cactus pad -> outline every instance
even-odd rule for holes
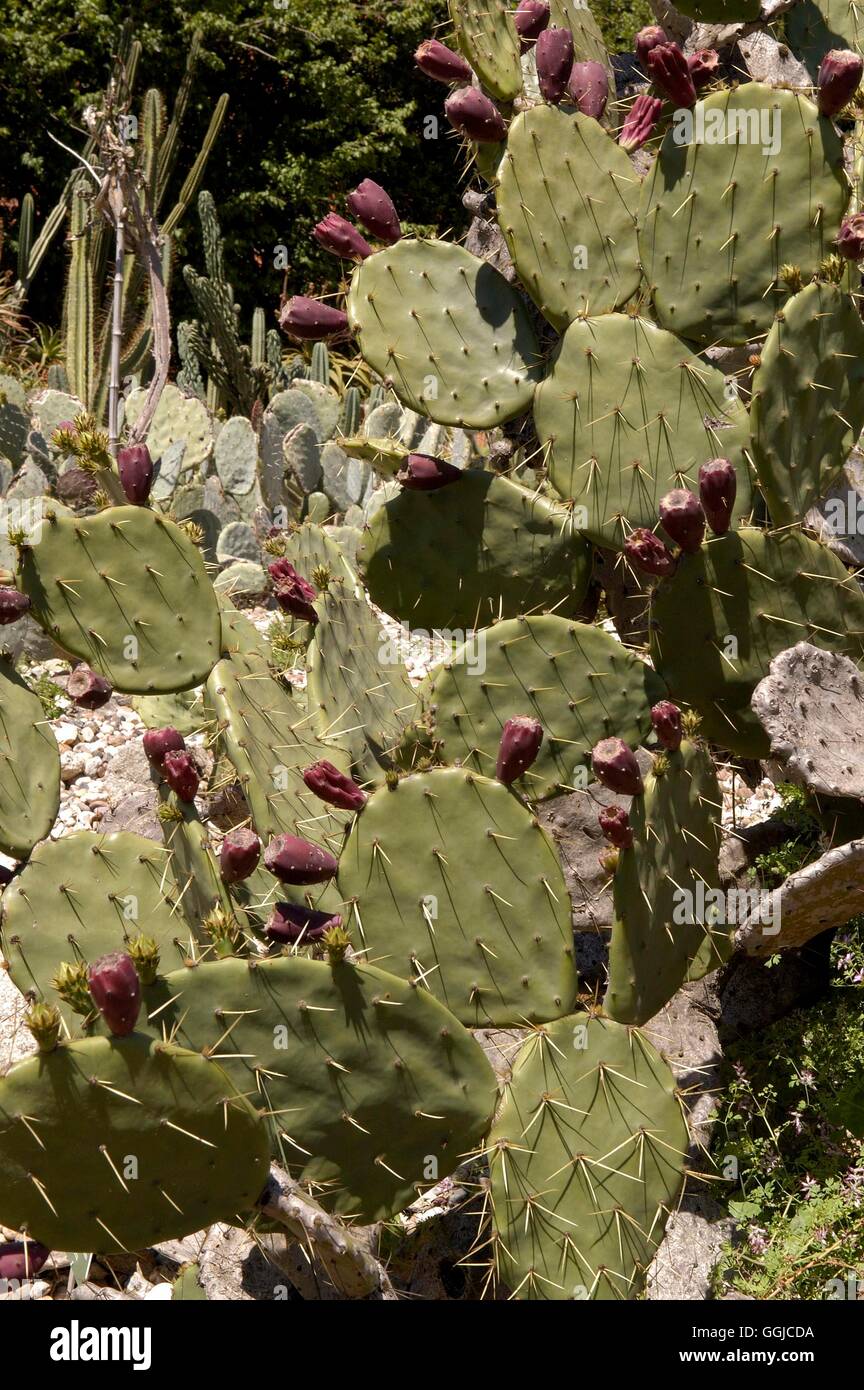
[[[449,0],[450,17],[455,28],[459,47],[489,92],[503,102],[510,101],[520,93],[522,86],[519,41],[507,0]]]
[[[0,850],[15,858],[24,859],[36,844],[49,833],[59,808],[60,786],[60,762],[56,739],[46,719],[40,700],[18,675],[11,664],[0,658]]]
[[[209,456],[213,445],[212,418],[205,404],[195,396],[187,396],[177,387],[169,383],[163,389],[146,437],[146,442],[154,461],[159,461],[172,447],[182,443],[184,447],[182,463],[184,470],[200,467]],[[147,395],[147,388],[135,388],[126,400],[125,415],[127,424],[134,425],[142,411]]]

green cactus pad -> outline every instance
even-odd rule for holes
[[[50,1248],[110,1253],[133,1252],[222,1221],[238,1224],[259,1198],[268,1178],[267,1129],[216,1062],[137,1033],[123,1039],[92,1038],[68,1043],[19,1063],[0,1082],[0,1220],[11,1228],[24,1230]]]
[[[160,515],[141,507],[113,507],[89,518],[62,517],[49,510],[36,538],[21,548],[19,559],[20,588],[31,598],[33,615],[62,648],[87,662],[122,692],[149,694],[188,689],[203,682],[220,654],[220,612],[200,554],[183,532]]]
[[[831,251],[848,200],[849,186],[843,166],[843,141],[830,121],[819,116],[815,106],[804,96],[753,82],[709,95],[694,107],[694,119],[707,121],[705,142],[676,144],[676,126],[668,131],[642,193],[639,243],[645,275],[653,291],[655,312],[662,327],[703,344],[742,343],[768,330],[787,292],[780,270],[785,265],[797,266],[807,280]],[[748,123],[766,122],[767,139],[750,140]],[[743,122],[744,140],[730,132],[729,122]],[[715,120],[721,128],[721,144],[710,133]]]
[[[163,389],[146,437],[146,442],[154,461],[159,461],[174,445],[183,444],[182,469],[189,470],[201,466],[209,456],[213,446],[213,427],[212,418],[205,404],[195,396],[188,396],[171,383]],[[126,400],[125,415],[127,424],[134,425],[142,411],[147,395],[147,388],[135,388]]]
[[[702,716],[702,732],[709,738],[747,757],[766,757],[769,751],[768,737],[749,705],[752,692],[778,653],[802,641],[861,660],[864,655],[864,597],[854,579],[829,548],[793,529],[772,533],[748,527],[704,543],[697,554],[682,556],[675,574],[660,584],[654,595],[651,617],[651,647],[654,663],[667,682],[673,697],[694,706]]]
[[[722,964],[732,952],[731,930],[709,895],[719,888],[718,854],[720,850],[722,797],[710,755],[686,739],[677,751],[660,755],[659,770],[644,776],[644,795],[633,797],[629,815],[634,837],[633,847],[619,851],[614,881],[614,917],[609,960],[609,983],[603,1006],[608,1016],[622,1023],[643,1024],[655,1015],[690,976],[693,961],[705,948],[706,973]]]
[[[0,657],[0,850],[17,859],[24,859],[37,843],[49,833],[59,809],[60,787],[60,763],[57,742],[47,720],[40,700],[18,675],[10,663]]]
[[[821,61],[827,52],[836,49],[847,49],[860,54],[864,45],[864,24],[856,4],[846,0],[799,0],[784,17],[785,38],[794,55],[804,63],[815,83]]]
[[[833,285],[812,283],[790,298],[778,315],[761,351],[761,363],[753,378],[751,414],[753,457],[775,527],[800,523],[817,500],[825,496],[839,476],[864,423],[864,327],[853,299]]]
[[[604,1019],[577,1014],[536,1031],[516,1059],[512,1080],[489,1141],[498,1272],[514,1297],[527,1300],[626,1300],[636,1297],[681,1188],[687,1157],[688,1133],[669,1066],[639,1031]]]
[[[445,762],[457,761],[494,777],[501,732],[506,719],[531,715],[540,721],[545,734],[537,759],[516,786],[532,802],[571,785],[576,768],[590,769],[590,751],[599,740],[615,736],[635,746],[651,731],[650,708],[665,695],[665,686],[650,667],[601,629],[550,615],[506,620],[481,631],[433,673],[424,701],[433,713],[435,738]]]
[[[404,977],[418,979],[468,1026],[503,1026],[555,1018],[571,1010],[577,986],[573,960],[569,897],[555,852],[543,830],[518,799],[501,784],[461,769],[440,769],[403,778],[395,789],[385,787],[375,792],[355,822],[340,860],[339,891],[350,907],[349,924],[373,962]]]
[[[156,696],[134,696],[131,703],[147,729],[155,729],[172,726],[185,736],[202,732],[213,720],[213,714],[206,704],[203,688],[199,686],[187,691]]]
[[[562,339],[550,373],[535,395],[534,418],[539,439],[548,448],[550,477],[556,490],[588,514],[575,516],[585,534],[603,546],[622,547],[631,528],[656,526],[659,500],[672,488],[684,486],[698,491],[698,468],[712,457],[728,457],[737,470],[738,484],[734,521],[749,515],[751,494],[750,474],[744,451],[748,440],[748,413],[720,370],[693,354],[678,338],[642,318],[610,313],[600,318],[573,322]]]
[[[242,416],[234,416],[225,422],[217,437],[214,450],[214,464],[217,475],[226,493],[233,496],[248,494],[254,486],[257,477],[258,455],[257,438],[251,423]]]
[[[530,317],[517,292],[496,269],[458,245],[441,241],[404,239],[364,260],[354,271],[347,307],[365,359],[375,371],[389,380],[396,395],[406,405],[439,423],[489,430],[528,409],[537,382],[542,374],[538,344]]]
[[[371,521],[358,556],[372,600],[390,614],[413,625],[428,628],[471,628],[534,609],[556,608],[559,612],[576,613],[585,594],[591,574],[592,549],[574,527],[569,512],[557,502],[490,473],[467,471],[455,482],[434,492],[403,491],[377,511]]]
[[[455,28],[459,47],[489,92],[501,101],[510,101],[518,95],[523,87],[520,60],[520,44],[507,0],[449,0],[450,17]]]
[[[592,117],[541,104],[516,117],[509,130],[506,151],[499,170],[497,194],[498,219],[521,280],[546,318],[562,331],[576,316],[605,314],[627,300],[636,290],[641,276],[635,224],[640,185],[631,160]]]
[[[0,375],[0,457],[6,460],[16,469],[23,463],[26,456],[27,435],[30,429],[30,415],[26,400],[26,394],[22,386],[16,379],[6,375]]]

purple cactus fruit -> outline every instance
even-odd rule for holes
[[[595,776],[600,783],[617,794],[636,795],[642,793],[643,787],[640,769],[633,751],[619,738],[608,738],[598,743],[592,751],[592,768]]]
[[[0,625],[8,625],[19,620],[31,607],[31,601],[28,596],[11,587],[0,586]]]
[[[702,465],[699,470],[699,487],[701,503],[709,525],[715,534],[722,535],[727,533],[731,525],[732,513],[737,491],[737,475],[730,459],[716,458]]]
[[[653,48],[667,43],[668,39],[663,29],[657,25],[649,25],[640,30],[636,35],[634,41],[634,49],[640,66],[647,75],[648,71],[647,63],[649,54]]]
[[[264,854],[264,864],[267,870],[283,882],[298,885],[312,884],[326,881],[334,877],[338,868],[338,861],[325,849],[302,839],[286,834],[281,834],[271,839]]]
[[[364,806],[368,798],[365,792],[349,777],[338,770],[333,764],[326,760],[321,760],[303,770],[302,775],[305,785],[322,800],[341,809],[360,811]]]
[[[444,102],[445,114],[451,126],[461,134],[479,143],[495,143],[504,140],[507,134],[507,126],[501,114],[489,97],[475,87],[463,87],[451,93]]]
[[[318,623],[318,615],[313,605],[314,600],[318,597],[317,590],[301,576],[287,560],[282,558],[269,565],[268,572],[273,583],[274,595],[280,608],[294,616],[314,624]]]
[[[627,558],[634,567],[650,575],[663,577],[673,573],[676,567],[676,559],[656,534],[646,528],[636,528],[628,537],[624,546],[624,551]]]
[[[700,500],[687,489],[679,488],[672,490],[661,499],[659,505],[660,520],[668,536],[686,553],[697,553],[704,537],[705,527],[705,515]]]
[[[167,751],[162,758],[161,770],[168,785],[180,800],[187,803],[193,803],[197,794],[200,779],[189,752]]]
[[[595,61],[573,63],[567,85],[568,96],[583,114],[599,121],[604,113],[608,97],[608,77],[605,66]]]
[[[141,987],[139,975],[130,956],[123,952],[117,951],[101,957],[90,966],[88,973],[88,983],[92,998],[114,1036],[127,1036],[133,1032],[139,1015],[141,1002]]]
[[[345,313],[321,302],[304,296],[294,295],[282,306],[279,319],[280,326],[287,334],[301,341],[315,341],[333,337],[348,331],[348,319]]]
[[[20,1283],[36,1275],[44,1265],[51,1253],[50,1249],[30,1239],[29,1241],[11,1241],[0,1244],[0,1281],[14,1281]]]
[[[547,0],[520,0],[513,16],[515,28],[519,37],[522,51],[527,51],[536,41],[549,24],[551,10]]]
[[[414,54],[416,64],[425,75],[433,79],[447,84],[470,83],[473,75],[470,65],[462,56],[437,40],[430,39],[422,42]]]
[[[858,55],[848,50],[835,49],[828,52],[822,60],[817,77],[817,103],[820,114],[826,117],[834,117],[845,107],[857,91],[864,68],[864,60]]]
[[[651,710],[651,721],[660,743],[664,748],[670,751],[676,751],[680,746],[683,736],[681,711],[675,704],[665,699],[653,706]]]
[[[261,843],[258,837],[250,828],[236,828],[226,833],[220,848],[220,873],[224,883],[232,884],[243,881],[253,873],[259,862],[261,851]]]
[[[690,108],[694,106],[697,98],[695,86],[690,73],[686,57],[678,45],[673,43],[664,43],[653,47],[648,54],[647,61],[648,72],[655,85],[665,94],[676,108]]]
[[[598,817],[598,821],[601,831],[606,839],[617,849],[626,849],[632,847],[633,841],[633,833],[628,814],[624,807],[614,806],[601,808]]]
[[[852,261],[859,261],[864,253],[864,213],[856,213],[844,219],[835,241],[839,254]]]
[[[538,38],[535,51],[538,81],[541,93],[545,101],[553,105],[558,105],[567,91],[567,86],[573,64],[573,37],[569,29],[553,26],[545,29]]]
[[[58,499],[73,507],[91,504],[99,489],[99,483],[94,475],[81,468],[74,466],[66,469],[57,476],[56,489]]]
[[[407,490],[426,491],[434,491],[458,481],[462,478],[462,470],[448,461],[432,456],[421,454],[409,454],[396,474],[397,481]]]
[[[363,260],[372,254],[372,247],[353,224],[335,212],[330,212],[314,227],[313,236],[324,249],[337,256],[347,259]]]
[[[360,221],[369,232],[381,241],[391,245],[402,237],[401,225],[394,204],[384,189],[374,181],[368,178],[363,180],[354,191],[347,196],[346,203],[349,212]]]
[[[508,719],[504,724],[500,740],[496,769],[496,778],[505,785],[509,786],[529,769],[537,758],[543,739],[543,729],[538,719],[524,716]]]
[[[154,466],[148,447],[143,443],[120,449],[117,458],[117,467],[122,488],[128,501],[133,505],[142,506],[147,505],[154,477]]]
[[[306,944],[319,940],[329,929],[342,926],[342,917],[338,914],[331,914],[301,905],[285,903],[276,903],[265,926],[265,933],[271,940],[281,944]]]
[[[95,710],[106,704],[113,694],[113,687],[108,680],[94,672],[83,663],[74,668],[67,680],[66,693],[75,703],[86,709]]]
[[[169,752],[186,752],[185,742],[181,734],[173,726],[166,726],[160,729],[148,730],[143,737],[143,747],[145,755],[150,762],[160,769],[165,755]]]
[[[687,56],[687,60],[689,71],[695,87],[699,91],[717,78],[719,71],[719,55],[715,49],[701,49]]]
[[[640,148],[652,135],[662,109],[662,101],[658,98],[642,93],[634,101],[623,124],[618,140],[619,145],[627,152]]]

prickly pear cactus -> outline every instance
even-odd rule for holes
[[[41,702],[5,659],[0,658],[0,850],[16,858],[25,858],[37,843],[49,833],[59,809],[60,767],[58,747],[52,730],[47,726]]]

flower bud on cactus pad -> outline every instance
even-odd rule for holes
[[[426,491],[434,491],[460,480],[462,476],[462,470],[448,461],[432,456],[421,454],[409,454],[396,474],[397,481],[407,490]]]
[[[120,482],[126,497],[131,504],[142,506],[148,502],[154,476],[154,467],[148,447],[144,443],[120,449],[117,458],[117,465]]]
[[[367,801],[367,795],[352,779],[339,771],[333,764],[326,760],[322,760],[302,770],[303,781],[309,789],[322,800],[341,809],[360,811]]]
[[[691,108],[696,103],[696,91],[684,53],[676,43],[665,43],[653,47],[648,54],[647,61],[648,72],[653,82],[669,99],[676,108]]]
[[[719,71],[719,56],[716,50],[710,49],[703,49],[690,54],[687,58],[689,72],[697,91],[703,88],[716,79]]]
[[[49,1249],[34,1240],[7,1242],[0,1244],[0,1281],[15,1281],[19,1283],[27,1279],[31,1279],[37,1274],[51,1254]]]
[[[166,726],[160,729],[148,730],[143,737],[143,749],[148,760],[157,767],[161,768],[164,757],[168,752],[186,752],[185,741],[180,733],[171,726]]]
[[[496,769],[496,776],[499,781],[508,786],[521,776],[535,762],[543,740],[543,729],[539,721],[531,717],[515,717],[505,721],[500,741]]]
[[[864,59],[849,50],[831,50],[824,57],[819,68],[817,80],[817,103],[820,114],[827,117],[834,117],[845,107],[857,91],[864,68]]]
[[[687,489],[673,489],[660,500],[659,513],[663,527],[671,539],[686,553],[697,553],[704,537],[705,525],[705,515],[699,499]]]
[[[94,672],[83,663],[74,668],[67,681],[66,693],[74,702],[84,708],[94,710],[106,704],[113,694],[113,688],[108,680]]]
[[[730,528],[732,513],[737,491],[737,476],[731,461],[719,457],[704,464],[699,469],[699,486],[701,503],[709,525],[714,533],[718,535],[726,534]]]
[[[226,884],[233,884],[245,880],[256,868],[260,859],[261,843],[258,837],[250,828],[238,828],[228,832],[223,839],[220,849],[220,871],[222,879]]]
[[[662,577],[673,573],[676,567],[676,559],[656,534],[646,528],[636,528],[627,539],[624,546],[624,552],[627,558],[634,567],[650,575]]]
[[[186,752],[167,751],[164,755],[161,766],[161,770],[168,785],[180,800],[187,803],[193,803],[197,794],[200,778],[190,755]]]
[[[448,96],[444,105],[445,114],[451,126],[466,137],[480,143],[494,143],[506,139],[507,127],[503,117],[489,97],[474,87],[462,87]]]
[[[295,295],[284,304],[280,312],[279,324],[283,331],[298,340],[317,341],[346,332],[348,328],[348,319],[345,313],[321,302],[304,296]]]
[[[592,768],[595,776],[602,785],[619,794],[635,795],[643,792],[643,785],[640,769],[633,751],[620,738],[609,738],[597,743],[592,752]]]
[[[513,15],[515,28],[520,39],[522,51],[528,50],[536,41],[549,24],[550,16],[550,5],[544,0],[521,0]]]
[[[605,67],[597,61],[574,62],[569,77],[567,87],[568,96],[583,114],[599,121],[604,113],[608,97],[608,77]]]
[[[683,734],[681,710],[672,701],[665,700],[657,703],[651,710],[651,721],[659,741],[664,748],[670,751],[676,751],[680,746]]]
[[[841,225],[840,229],[835,241],[839,253],[844,257],[853,261],[859,261],[864,255],[864,213],[855,213],[845,219]]]
[[[346,219],[332,211],[314,227],[313,236],[322,247],[333,254],[344,258],[362,260],[372,254],[372,248],[360,232]]]
[[[139,976],[129,955],[118,951],[102,956],[89,967],[88,980],[91,996],[114,1036],[127,1036],[133,1032],[139,1015],[141,1002],[141,989]]]
[[[338,914],[331,914],[304,906],[286,903],[276,903],[265,926],[265,934],[273,941],[290,945],[310,943],[321,939],[328,930],[342,925],[342,917]]]
[[[273,582],[275,598],[280,608],[296,617],[306,620],[314,624],[318,622],[318,615],[312,604],[318,595],[316,589],[301,576],[287,560],[282,558],[269,565],[268,571]]]
[[[437,40],[431,39],[421,43],[414,55],[416,64],[425,75],[440,82],[451,84],[472,82],[473,73],[469,63],[459,54]]]
[[[327,881],[336,875],[338,862],[333,855],[321,847],[288,834],[282,834],[272,839],[264,853],[264,863],[267,870],[283,882],[298,885],[312,884]]]
[[[655,47],[666,44],[668,40],[664,30],[658,25],[649,25],[640,30],[636,35],[634,41],[634,47],[637,59],[644,72],[648,73],[647,63],[649,54]]]
[[[401,226],[394,204],[384,189],[374,181],[367,178],[347,197],[346,202],[349,212],[358,219],[373,236],[388,244],[396,243],[402,236]]]
[[[0,591],[0,625],[7,625],[18,621],[29,609],[32,603],[28,596],[11,587],[1,586]]]
[[[623,807],[611,806],[602,808],[598,816],[598,820],[601,831],[606,839],[617,849],[624,849],[632,847],[633,841],[633,834],[628,813]]]
[[[573,38],[569,28],[549,27],[542,32],[537,41],[535,51],[538,81],[541,93],[545,101],[553,105],[559,104],[565,94],[573,63]]]
[[[643,93],[637,96],[622,126],[618,142],[622,149],[628,152],[639,148],[649,139],[653,132],[662,109],[662,100]]]

